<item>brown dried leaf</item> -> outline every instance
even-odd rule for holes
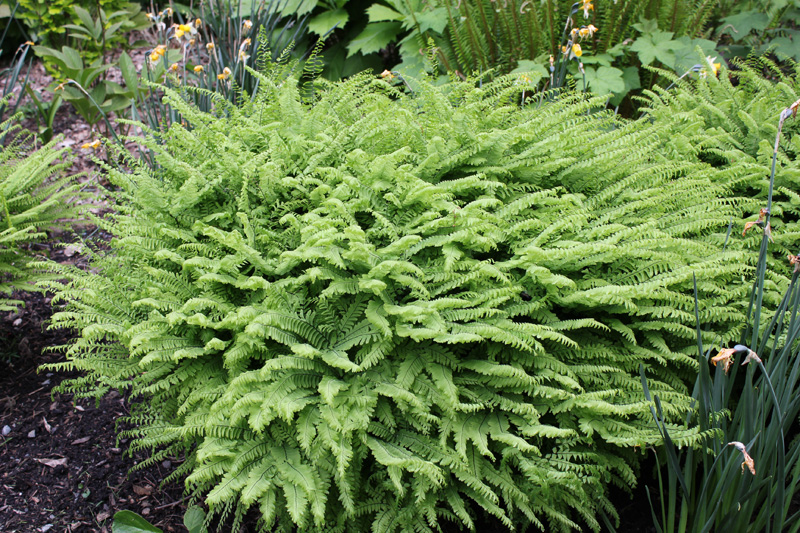
[[[71,257],[77,254],[82,253],[82,244],[70,244],[64,248],[64,255],[67,257]]]
[[[77,445],[85,443],[92,439],[90,438],[92,437],[82,437],[84,438],[77,439],[71,442],[71,445]]]
[[[61,465],[66,465],[68,458],[54,459],[49,459],[35,458],[34,460],[49,467],[54,468]]]
[[[143,486],[135,485],[134,484],[133,489],[136,494],[140,496],[147,496],[151,494],[152,494],[152,487],[148,486]]]

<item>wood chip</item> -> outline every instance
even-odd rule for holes
[[[85,443],[91,440],[91,437],[84,437],[75,440],[71,442],[71,445],[77,445]]]
[[[52,428],[51,426],[43,416],[42,418],[45,430],[49,433],[52,433]]]

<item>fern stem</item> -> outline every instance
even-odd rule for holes
[[[554,15],[553,0],[547,0],[547,8],[548,20],[550,31],[550,39],[551,43],[550,45],[551,53],[556,54],[557,52],[556,33],[556,29],[554,21]]]

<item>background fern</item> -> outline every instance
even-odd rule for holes
[[[108,178],[118,189],[119,215],[97,222],[114,235],[110,253],[94,257],[89,272],[51,264],[50,271],[69,282],[46,284],[67,307],[54,316],[54,325],[80,331],[59,368],[86,372],[64,388],[85,396],[101,395],[111,388],[128,390],[144,399],[132,415],[134,448],[152,448],[155,461],[167,454],[185,452],[188,460],[170,478],[185,476],[188,490],[208,503],[212,516],[233,517],[234,530],[249,507],[259,506],[264,530],[430,531],[446,520],[472,528],[479,508],[508,526],[567,531],[581,525],[597,530],[601,519],[616,515],[605,494],[609,484],[634,485],[635,447],[659,440],[640,387],[639,364],[646,368],[650,389],[659,393],[675,442],[691,445],[703,436],[678,423],[691,407],[686,387],[696,368],[692,275],[696,273],[709,342],[737,337],[749,294],[742,275],[752,270],[738,240],[724,247],[727,223],[759,205],[736,194],[746,175],[658,150],[670,126],[648,120],[624,122],[598,109],[604,101],[565,93],[541,106],[519,107],[512,77],[475,87],[470,82],[437,87],[423,80],[397,86],[363,75],[338,83],[318,81],[312,94],[292,80],[260,75],[259,94],[241,109],[220,103],[222,117],[198,112],[168,89],[167,99],[191,127],[174,124],[161,141],[142,140],[157,156],[157,172],[140,164],[130,172],[108,169]]]
[[[601,28],[597,35],[583,42],[583,46],[597,54],[604,53],[636,34],[633,26],[642,19],[651,20],[659,30],[673,33],[675,37],[701,37],[711,32],[705,28],[719,4],[719,0],[626,0],[593,2],[588,18],[583,16],[582,3],[571,0],[544,0],[540,1],[508,0],[501,2],[486,0],[441,0],[431,4],[446,9],[448,23],[441,37],[437,35],[435,39],[442,65],[446,69],[467,73],[492,69],[505,73],[515,68],[520,60],[541,61],[549,55],[559,57],[561,47],[565,41],[565,30],[591,23]],[[422,47],[426,46],[425,37],[420,33],[415,44]]]
[[[63,159],[67,150],[55,148],[56,139],[34,151],[28,135],[14,135],[18,128],[10,127],[10,120],[0,124],[0,131],[5,131],[12,140],[5,146],[0,146],[0,311],[13,311],[23,302],[7,298],[16,290],[36,290],[35,282],[43,280],[42,274],[30,266],[34,254],[28,246],[32,243],[43,240],[48,229],[64,226],[65,220],[75,215],[72,203],[78,196],[78,186],[71,177],[62,176],[69,163]]]
[[[647,92],[643,112],[648,118],[663,125],[663,150],[673,157],[693,161],[703,161],[726,173],[737,176],[731,183],[736,193],[754,198],[758,203],[736,227],[737,233],[743,232],[745,221],[756,221],[761,207],[766,207],[773,152],[777,130],[776,111],[800,99],[797,81],[797,65],[790,62],[788,75],[766,57],[736,62],[736,70],[723,72],[720,76],[702,79],[692,84],[680,84],[676,90]],[[796,241],[800,233],[800,196],[797,192],[800,188],[800,139],[797,125],[793,121],[784,128],[776,165],[775,186],[771,217],[772,235],[775,243],[768,261],[768,275],[785,270],[785,255],[796,253]],[[758,249],[763,228],[757,227],[750,230],[745,241],[751,249]],[[771,304],[776,305],[780,298],[773,292]],[[771,82],[763,76],[764,71],[775,80]]]

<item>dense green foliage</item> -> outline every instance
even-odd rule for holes
[[[800,438],[796,437],[800,412],[800,354],[797,349],[800,330],[797,320],[800,303],[797,281],[800,274],[800,256],[789,254],[784,262],[769,262],[772,237],[769,227],[780,143],[786,121],[793,122],[800,100],[796,100],[782,110],[778,119],[773,118],[776,128],[760,246],[746,326],[737,345],[732,347],[720,346],[711,358],[713,346],[706,349],[700,334],[697,340],[699,370],[693,391],[697,407],[697,425],[702,429],[715,429],[721,438],[711,438],[698,449],[677,450],[669,437],[669,430],[662,428],[667,482],[665,488],[660,469],[658,475],[661,496],[660,517],[652,509],[656,529],[672,533],[722,531],[800,531],[800,512],[792,507],[800,480]],[[750,136],[760,109],[737,101],[737,96],[763,97],[768,104],[791,87],[778,89],[762,82],[751,70],[738,73],[739,87],[727,84],[726,91],[704,87],[706,95],[716,93],[715,118],[703,117],[713,123],[723,116],[728,122],[720,128],[726,141]],[[770,321],[763,305],[768,270],[793,271],[791,281]],[[721,146],[730,154],[736,152],[729,142],[721,142]],[[742,122],[731,120],[730,111],[737,109]],[[659,399],[656,393],[653,417],[658,420]],[[683,105],[695,95],[678,94]],[[642,379],[646,397],[651,400],[644,374]],[[710,371],[710,363],[717,367],[713,378]],[[784,84],[793,85],[791,78],[783,78]],[[736,158],[724,158],[729,165]],[[788,154],[782,153],[785,165]],[[698,318],[698,332],[702,326]]]
[[[800,86],[797,81],[798,67],[789,75],[783,74],[777,65],[763,58],[748,64],[738,64],[739,70],[681,85],[677,90],[648,92],[643,114],[661,126],[662,152],[669,157],[706,162],[721,170],[731,170],[748,177],[731,184],[737,194],[750,197],[759,202],[758,208],[747,214],[747,220],[755,221],[760,207],[766,207],[779,110],[800,99]],[[775,172],[771,225],[774,244],[771,248],[770,271],[781,271],[784,267],[774,265],[773,258],[782,266],[787,254],[795,254],[800,225],[800,138],[797,121],[791,120],[784,125]],[[750,246],[758,246],[761,230],[754,228],[747,233]],[[776,81],[766,80],[761,74],[762,69],[770,72]],[[743,221],[735,225],[738,232],[743,230]]]
[[[782,60],[788,56],[796,61],[800,60],[800,40],[794,38],[796,21],[800,13],[800,3],[796,0],[722,0],[720,4],[719,12],[725,15],[719,22],[713,36],[714,40],[718,41],[718,49],[727,59],[733,56],[746,57],[751,54],[763,54],[768,52]]]
[[[617,106],[630,91],[649,86],[656,81],[642,66],[653,64],[681,73],[697,64],[696,46],[712,56],[715,42],[704,39],[710,32],[708,25],[718,3],[714,0],[696,1],[692,0],[644,1],[639,0],[597,1],[550,0],[542,1],[512,0],[500,2],[485,0],[442,0],[426,1],[382,0],[368,10],[370,21],[363,33],[373,32],[371,40],[355,38],[351,49],[363,50],[367,44],[373,49],[384,46],[397,35],[402,62],[396,69],[405,74],[415,74],[427,68],[420,53],[432,43],[439,64],[444,70],[463,73],[486,72],[506,73],[515,70],[534,73],[533,85],[555,87],[563,86],[563,74],[556,68],[555,78],[550,76],[548,58],[552,56],[558,64],[561,59],[573,58],[569,53],[576,44],[582,48],[581,56],[568,68],[574,78],[584,78],[589,89],[596,94],[613,94],[612,103]]]
[[[639,366],[644,364],[651,389],[662,398],[667,420],[677,421],[692,407],[684,383],[695,369],[692,275],[697,274],[702,305],[698,313],[713,339],[731,340],[738,335],[749,292],[741,277],[752,269],[736,242],[723,249],[728,221],[757,209],[758,202],[733,193],[742,180],[755,179],[742,167],[722,168],[660,152],[662,125],[648,120],[626,123],[597,110],[603,101],[565,93],[544,105],[518,106],[519,91],[509,77],[476,88],[464,83],[437,88],[424,81],[392,82],[364,76],[314,87],[264,75],[257,96],[240,109],[217,97],[216,116],[198,112],[169,90],[166,97],[192,128],[176,124],[163,136],[145,142],[156,155],[157,170],[139,164],[130,173],[109,169],[109,179],[119,190],[119,214],[98,222],[115,236],[110,253],[92,258],[93,271],[50,266],[67,284],[48,284],[67,308],[54,316],[54,326],[78,328],[81,337],[66,349],[68,361],[55,367],[86,371],[65,388],[90,397],[114,388],[129,390],[145,400],[132,416],[134,447],[159,449],[152,460],[184,451],[188,458],[172,477],[187,475],[187,489],[204,498],[213,514],[241,518],[248,507],[259,506],[264,527],[380,531],[435,529],[440,519],[472,526],[479,507],[511,527],[529,525],[565,531],[581,523],[597,530],[599,517],[616,515],[606,496],[607,484],[634,485],[634,447],[659,440],[640,387]],[[687,445],[702,437],[695,429],[671,425],[676,442]]]
[[[62,219],[73,216],[73,209],[70,203],[77,195],[77,186],[71,178],[61,176],[68,163],[62,161],[66,149],[57,150],[53,142],[33,151],[26,136],[17,136],[4,147],[0,147],[0,311],[13,310],[23,302],[7,298],[15,290],[33,290],[35,282],[45,279],[41,272],[31,266],[34,254],[27,247],[30,243],[43,240],[46,230],[62,225]],[[7,122],[0,125],[0,131],[7,130]],[[13,137],[13,129],[5,133]]]
[[[27,25],[31,38],[38,43],[50,46],[59,46],[65,43],[64,39],[69,29],[66,25],[73,24],[81,24],[81,19],[76,12],[75,8],[89,11],[96,15],[99,8],[111,13],[120,10],[130,10],[135,15],[141,11],[141,6],[125,0],[18,0],[21,8],[17,15]],[[96,46],[102,43],[91,43]]]

